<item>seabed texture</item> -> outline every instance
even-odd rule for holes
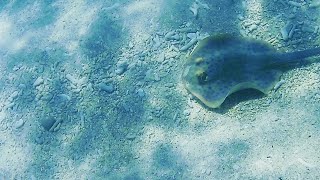
[[[283,73],[275,89],[266,96],[250,89],[231,95],[219,109],[209,109],[187,92],[181,81],[182,68],[187,56],[199,40],[213,33],[227,33],[267,41],[279,50],[286,51],[299,50],[320,46],[320,0],[127,0],[0,0],[0,8],[0,179],[89,179],[124,179],[128,180],[157,179],[192,179],[276,179],[280,180],[307,179],[315,180],[320,178],[320,65],[317,61],[320,57],[316,57],[313,64],[302,64]]]

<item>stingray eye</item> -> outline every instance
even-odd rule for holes
[[[208,78],[207,73],[206,72],[202,70],[203,71],[198,71],[196,74],[196,76],[198,80],[199,84],[205,84],[207,82]]]
[[[202,57],[198,57],[195,59],[195,63],[198,64],[202,63],[204,60],[204,58]]]

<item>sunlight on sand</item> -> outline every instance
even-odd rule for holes
[[[61,3],[62,12],[55,23],[54,23],[51,36],[49,38],[51,41],[60,43],[60,44],[65,46],[68,50],[72,51],[77,49],[78,42],[81,37],[85,36],[90,28],[91,23],[94,22],[98,13],[99,5],[91,5],[89,9],[85,1],[78,1],[75,3],[71,1]]]

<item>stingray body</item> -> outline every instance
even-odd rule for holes
[[[231,36],[232,35],[217,35],[208,37],[200,41],[188,58],[183,71],[182,79],[186,89],[203,102],[206,106],[213,108],[217,108],[223,103],[227,96],[239,90],[251,88],[256,89],[266,94],[271,90],[278,81],[281,74],[281,68],[290,64],[296,63],[307,57],[318,55],[320,54],[320,48],[308,49],[308,50],[285,53],[277,52],[273,47],[266,43],[261,41]]]

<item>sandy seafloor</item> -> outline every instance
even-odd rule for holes
[[[249,90],[234,94],[218,109],[209,109],[186,91],[181,80],[181,75],[186,57],[194,46],[185,46],[192,40],[196,42],[209,34],[228,33],[267,41],[280,51],[290,51],[320,46],[320,0],[184,0],[55,0],[1,0],[0,5],[0,150],[0,179],[124,179],[129,180],[152,179],[262,179],[286,180],[297,179],[320,179],[320,63],[300,65],[283,73],[278,89],[264,95]]]

